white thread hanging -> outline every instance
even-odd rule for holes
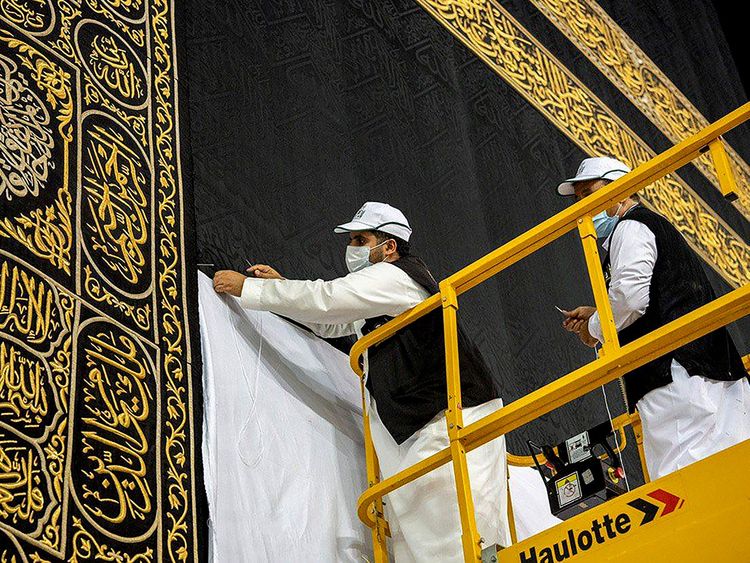
[[[253,460],[247,459],[243,453],[240,443],[251,422],[255,421],[255,414],[257,402],[257,388],[260,375],[263,341],[263,319],[264,313],[258,314],[259,322],[258,330],[259,340],[256,362],[256,366],[255,381],[251,383],[243,363],[240,361],[240,368],[247,387],[251,402],[248,414],[242,427],[238,435],[236,446],[239,456],[243,463],[250,467],[254,467],[260,460],[263,453],[264,446],[262,440],[262,433],[258,432],[258,437],[260,441],[258,445],[258,453]],[[239,346],[237,339],[236,331],[233,331],[235,346],[239,354]]]

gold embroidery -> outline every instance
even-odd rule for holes
[[[129,12],[141,10],[143,6],[143,0],[106,0],[104,1],[115,9],[122,9]]]
[[[179,166],[171,1],[86,0],[86,20],[79,0],[54,0],[57,22],[45,44],[78,71],[74,75],[14,35],[16,30],[0,30],[0,42],[19,54],[8,58],[26,78],[27,86],[43,105],[29,127],[34,133],[44,123],[54,142],[31,147],[44,155],[41,160],[32,152],[35,175],[26,173],[24,195],[4,189],[3,200],[46,196],[43,208],[0,219],[0,236],[12,237],[74,278],[49,280],[44,274],[0,260],[0,410],[0,422],[23,418],[33,439],[45,512],[36,516],[37,528],[13,524],[11,540],[34,541],[34,547],[69,561],[97,560],[140,563],[155,560],[155,545],[165,561],[197,560],[192,440],[193,421],[190,405],[189,353],[182,287],[181,192]],[[90,309],[95,304],[107,314],[118,313],[161,348],[159,373],[139,338],[104,319],[92,321]],[[24,560],[45,561],[31,545],[14,543]],[[45,180],[38,162],[50,161],[53,154],[57,168]],[[55,283],[81,291],[81,303],[59,288]],[[47,0],[0,0],[34,7]],[[121,543],[117,549],[103,542],[104,534]],[[83,520],[67,512],[69,506],[83,512]],[[67,451],[70,430],[79,438],[70,441],[72,452]],[[65,178],[65,185],[52,185],[52,178]]]
[[[88,0],[88,4],[96,13],[101,15],[116,26],[123,33],[130,38],[135,45],[139,47],[145,47],[145,30],[135,27],[131,24],[134,20],[128,19],[124,13],[137,12],[141,11],[143,7],[142,2],[138,1],[102,0],[102,4],[97,0]],[[142,20],[142,15],[134,21]],[[114,15],[121,11],[121,15]]]
[[[83,65],[94,82],[121,105],[130,109],[140,109],[146,106],[148,101],[147,80],[144,69],[129,45],[113,31],[102,24],[93,20],[83,20],[75,29],[75,46]]]
[[[594,0],[532,0],[539,10],[553,22],[599,69],[635,105],[673,142],[677,143],[709,125],[708,121],[688,99],[622,29],[617,25]],[[738,176],[738,198],[734,205],[750,220],[750,166],[727,144],[728,153]],[[693,162],[716,188],[720,189],[714,166],[709,155],[705,154]]]
[[[98,88],[93,84],[88,76],[84,76],[84,101],[89,105],[99,104],[117,116],[120,121],[128,124],[132,132],[137,138],[143,148],[148,147],[146,123],[145,117],[141,115],[128,115],[102,95]]]
[[[197,560],[196,529],[186,525],[196,518],[191,500],[193,472],[187,437],[193,422],[189,409],[189,371],[186,378],[183,366],[184,314],[178,298],[181,294],[177,273],[180,266],[179,233],[172,227],[178,223],[177,212],[179,190],[176,178],[176,138],[171,109],[175,107],[173,65],[174,57],[171,44],[170,5],[169,0],[153,0],[151,4],[151,23],[153,31],[154,88],[156,109],[155,130],[155,147],[158,167],[157,184],[160,196],[158,215],[162,237],[159,242],[159,289],[161,312],[162,340],[166,348],[163,364],[165,378],[168,421],[165,426],[164,447],[168,464],[165,483],[167,487],[169,503],[164,508],[170,522],[167,530],[165,552],[173,563],[191,558]],[[185,470],[187,462],[190,473]]]
[[[54,143],[49,127],[51,119],[49,113],[40,99],[29,87],[25,77],[17,76],[15,63],[0,55],[0,123],[4,126],[0,127],[0,199],[10,200],[15,197],[36,196],[46,188],[49,171],[54,169],[55,164],[51,157]]]
[[[57,504],[45,526],[41,542],[56,550],[60,548],[62,507],[63,487],[63,473],[66,453],[65,442],[67,438],[67,419],[62,419],[55,434],[51,436],[44,450],[47,462],[47,468],[52,479],[53,490]]]
[[[139,328],[145,331],[149,330],[151,326],[151,306],[147,303],[141,307],[132,305],[118,298],[104,288],[98,279],[93,276],[90,266],[84,266],[84,288],[88,296],[95,301],[106,303],[122,313],[134,321]]]
[[[21,529],[34,529],[37,518],[45,508],[45,496],[39,484],[46,482],[41,468],[40,459],[32,447],[0,430],[0,521]]]
[[[0,340],[0,420],[7,420],[9,424],[22,424],[26,431],[35,431],[42,425],[49,412],[49,375],[46,367],[42,362],[27,351],[11,343]]]
[[[0,263],[0,331],[15,336],[32,348],[43,351],[53,349],[69,326],[66,312],[61,305],[57,291],[50,285],[16,265],[11,266],[6,260]]]
[[[0,420],[16,429],[25,442],[9,435],[0,444],[7,460],[0,467],[0,497],[17,508],[11,522],[18,531],[36,537],[39,532],[35,520],[39,518],[42,534],[38,539],[53,550],[60,549],[61,506],[63,494],[62,476],[65,463],[66,419],[71,363],[71,326],[75,299],[22,268],[5,261],[0,264],[0,331],[17,337],[16,342],[0,336]],[[19,501],[19,490],[25,474],[34,480],[34,487]],[[13,516],[7,506],[0,509],[0,518]],[[18,515],[28,516],[27,526]],[[41,497],[43,506],[36,506]]]
[[[49,31],[54,24],[54,11],[52,6],[48,0],[0,0],[0,14],[11,22],[21,27],[26,31],[34,35],[43,34]]]
[[[79,518],[73,517],[73,527],[76,531],[73,536],[72,545],[72,553],[68,563],[80,563],[92,561],[98,561],[114,563],[151,563],[154,559],[154,552],[150,547],[145,549],[141,554],[131,555],[115,549],[103,543],[98,542],[83,526]]]
[[[137,521],[153,520],[153,482],[156,477],[155,467],[148,467],[145,460],[149,445],[143,425],[152,416],[154,400],[150,387],[154,387],[153,372],[146,362],[142,351],[133,338],[123,334],[116,335],[113,330],[89,336],[85,345],[85,373],[82,378],[83,409],[81,450],[87,461],[82,466],[80,479],[84,509],[98,522],[105,527],[109,524],[128,524],[117,528],[120,535],[135,535]]]
[[[125,141],[125,134],[117,132],[118,126],[114,122],[109,130],[97,125],[86,129],[83,142],[84,154],[84,165],[82,187],[88,209],[85,237],[90,242],[92,251],[111,271],[130,283],[137,283],[147,262],[142,248],[149,239],[148,222],[146,214],[148,202],[145,193],[148,187],[144,171],[148,171],[144,156],[136,153]]]
[[[60,15],[59,37],[55,41],[50,43],[50,47],[55,49],[69,60],[73,61],[80,65],[80,61],[74,48],[72,43],[71,30],[73,21],[81,15],[81,11],[78,9],[81,4],[77,1],[73,4],[68,0],[56,0],[57,8]]]
[[[143,84],[135,69],[135,65],[129,61],[125,50],[118,47],[113,37],[96,36],[93,41],[93,50],[89,59],[94,75],[110,89],[119,93],[126,99],[131,99],[143,96]]]
[[[33,48],[7,35],[0,29],[0,41],[19,51],[21,64],[32,72],[32,77],[36,83],[46,94],[46,100],[53,110],[57,110],[58,131],[63,141],[63,185],[58,189],[55,204],[12,218],[0,219],[0,237],[14,238],[23,244],[34,254],[48,261],[54,266],[70,274],[70,254],[72,242],[71,201],[68,184],[69,180],[69,168],[70,144],[72,140],[72,127],[73,103],[70,87],[70,76]]]
[[[643,163],[655,155],[650,148],[526,31],[502,6],[490,0],[417,0],[423,7],[538,109],[583,150],[593,155],[612,155],[631,165]],[[646,203],[667,217],[682,233],[694,249],[732,285],[738,286],[750,280],[750,249],[729,227],[714,214],[679,176],[673,174],[641,191]]]

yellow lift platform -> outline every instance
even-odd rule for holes
[[[744,442],[651,483],[644,465],[639,416],[621,415],[612,424],[622,434],[623,426],[632,425],[639,449],[646,484],[578,515],[519,543],[512,528],[513,545],[500,550],[483,546],[477,530],[466,459],[466,453],[533,420],[597,388],[654,359],[750,313],[750,282],[623,347],[619,344],[601,267],[592,216],[708,152],[713,159],[723,196],[729,200],[736,197],[736,183],[721,135],[750,119],[749,102],[718,121],[461,270],[441,282],[440,292],[359,340],[351,350],[351,368],[362,378],[360,359],[365,351],[440,306],[443,310],[448,401],[446,416],[450,446],[403,471],[381,481],[365,408],[365,444],[369,487],[359,499],[358,514],[363,523],[372,529],[375,563],[387,563],[388,525],[383,515],[382,496],[449,462],[454,465],[465,562],[536,563],[570,562],[587,563],[614,561],[647,562],[750,562],[750,441]],[[597,310],[600,314],[604,338],[599,358],[511,403],[496,412],[468,426],[463,425],[457,339],[458,296],[576,228],[580,235]],[[509,455],[509,462],[529,466],[528,459]]]

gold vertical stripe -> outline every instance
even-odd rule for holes
[[[547,50],[500,5],[490,0],[416,0],[419,4],[512,86],[583,150],[592,155],[612,155],[633,166],[651,159],[655,154],[639,137]],[[646,203],[669,219],[680,231],[697,253],[734,287],[750,282],[750,249],[730,227],[716,215],[678,175],[672,174],[641,191]]]
[[[160,559],[174,563],[189,560],[198,561],[197,528],[196,524],[193,445],[194,431],[191,399],[193,395],[190,374],[189,343],[187,339],[187,298],[179,276],[184,275],[185,260],[182,217],[183,194],[178,167],[179,152],[178,125],[176,54],[174,48],[174,3],[170,0],[151,0],[148,5],[151,18],[153,60],[154,108],[157,116],[153,131],[159,201],[158,216],[160,225],[158,290],[161,309],[161,344],[163,348],[163,375],[166,380],[167,420],[162,437],[167,467],[162,485],[168,489],[169,506],[163,506],[164,519],[162,523],[163,554]]]
[[[656,127],[675,144],[706,127],[710,123],[659,68],[594,0],[530,0]],[[746,218],[750,220],[750,166],[727,144],[730,159],[738,179],[738,199],[733,203]],[[716,188],[721,189],[710,155],[706,154],[692,162]]]

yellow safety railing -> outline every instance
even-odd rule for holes
[[[502,246],[442,281],[439,292],[359,340],[352,348],[350,358],[352,369],[362,378],[361,358],[367,349],[391,337],[406,326],[439,307],[443,310],[444,335],[448,400],[446,416],[449,447],[386,479],[379,481],[377,460],[370,436],[369,421],[365,413],[365,441],[369,489],[359,498],[358,514],[363,523],[373,529],[375,563],[387,563],[386,536],[389,530],[382,511],[383,496],[449,462],[453,463],[462,531],[462,542],[465,561],[481,561],[481,541],[477,530],[466,458],[466,453],[535,419],[689,342],[747,315],[750,309],[750,284],[746,284],[624,346],[620,346],[601,268],[592,216],[683,166],[705,152],[711,153],[724,196],[731,200],[737,189],[721,136],[750,118],[749,102],[706,128]],[[576,228],[580,235],[596,307],[600,316],[604,340],[599,358],[507,405],[501,409],[465,427],[462,419],[457,330],[458,296]],[[637,417],[623,422],[633,423],[637,442],[640,432]]]

